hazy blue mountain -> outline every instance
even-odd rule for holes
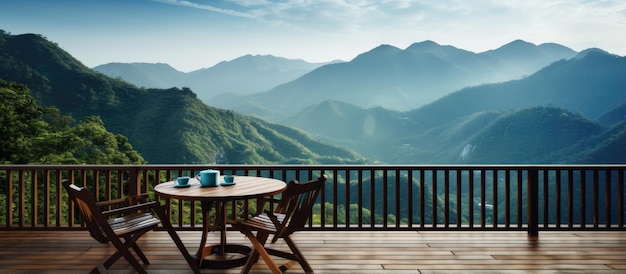
[[[484,52],[479,54],[483,60],[490,60],[489,58],[501,64],[508,71],[512,71],[517,77],[530,74],[554,61],[572,58],[577,53],[572,50],[559,44],[551,43],[541,44],[537,46],[531,43],[520,40],[516,40],[497,49]],[[553,60],[548,62],[545,60]],[[512,78],[503,80],[511,80]]]
[[[423,107],[405,112],[392,111],[380,108],[364,108],[340,102],[326,101],[309,107],[283,122],[304,129],[325,140],[332,140],[336,143],[351,148],[365,156],[384,162],[395,163],[493,163],[536,162],[585,163],[611,161],[626,162],[626,152],[622,158],[615,151],[620,152],[619,145],[624,142],[624,131],[626,92],[622,83],[626,76],[626,58],[613,55],[598,50],[582,51],[576,58],[556,62],[525,78],[497,84],[488,84],[462,89]],[[523,159],[520,155],[526,150],[537,155]],[[520,136],[508,136],[507,130],[516,130]],[[546,124],[554,128],[545,127],[542,120],[553,119]],[[491,124],[496,123],[508,123],[507,127]],[[365,128],[370,129],[366,135]]]
[[[597,120],[601,123],[609,126],[614,125],[623,121],[626,120],[626,99],[625,102],[601,115]]]
[[[199,98],[211,105],[210,99],[214,96],[219,94],[228,93],[242,95],[266,91],[278,85],[295,79],[319,67],[329,63],[309,63],[300,59],[289,59],[267,55],[247,55],[228,61],[221,62],[212,67],[198,70],[188,73],[187,81],[192,89],[198,94]]]
[[[626,93],[624,89],[623,80],[626,76],[626,58],[598,51],[580,53],[582,57],[558,61],[523,79],[511,81],[499,84],[489,84],[466,88],[451,94],[423,107],[407,112],[408,116],[419,121],[426,126],[440,124],[472,113],[489,110],[502,111],[532,106],[545,105],[551,105],[576,112],[582,112],[590,118],[595,119],[626,101]]]
[[[154,88],[168,88],[185,86],[180,84],[184,82],[185,73],[179,71],[167,64],[159,63],[110,63],[93,67],[94,70],[113,78],[119,78],[129,83],[131,83],[139,87]]]
[[[185,87],[191,88],[201,100],[210,105],[217,106],[212,98],[217,95],[226,94],[233,96],[262,92],[270,89],[278,85],[295,79],[327,63],[309,63],[300,59],[290,59],[268,55],[246,55],[235,59],[221,62],[211,67],[197,70],[187,73],[181,72],[166,64],[136,63],[111,63],[94,67],[95,70],[114,78],[120,78],[139,87],[156,88]]]
[[[227,98],[223,104],[221,98],[216,98],[215,104],[275,120],[280,120],[296,113],[308,106],[327,100],[343,101],[362,107],[371,107],[380,106],[391,109],[400,110],[414,109],[434,101],[450,93],[465,87],[486,83],[495,83],[524,77],[558,60],[573,58],[576,53],[571,49],[553,44],[546,44],[538,46],[522,41],[515,41],[495,50],[478,54],[450,46],[442,46],[430,40],[414,44],[403,50],[389,45],[382,45],[359,55],[349,62],[325,65],[310,72],[295,80],[278,86],[266,92],[235,98]],[[248,109],[249,102],[255,102],[257,107]],[[265,109],[272,109],[271,113],[264,112]],[[518,49],[518,54],[512,54]]]

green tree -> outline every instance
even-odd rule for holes
[[[0,79],[0,137],[0,162],[5,163],[27,163],[30,157],[28,152],[31,145],[32,137],[38,135],[44,131],[45,127],[45,122],[41,119],[43,115],[43,110],[36,102],[34,98],[30,95],[30,91],[26,86],[15,83],[5,81]]]
[[[82,164],[141,164],[145,163],[144,159],[135,151],[126,137],[118,134],[114,134],[106,130],[103,122],[98,116],[89,116],[73,127],[57,132],[47,132],[39,136],[33,146],[37,151],[36,156],[32,161],[39,163]]]

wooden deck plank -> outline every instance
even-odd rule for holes
[[[626,273],[626,232],[619,231],[603,232],[541,232],[539,238],[530,238],[523,232],[413,231],[304,231],[296,233],[293,237],[317,273],[361,273],[384,274],[406,273],[425,274],[454,273]],[[87,231],[0,231],[0,273],[86,273],[115,251],[110,245],[103,245],[90,238]],[[149,233],[138,241],[151,263],[145,267],[148,273],[190,273],[191,271],[166,232],[158,231]],[[193,231],[178,232],[186,246],[193,254],[198,247],[200,233]],[[121,258],[108,272],[115,274],[134,273],[133,269]],[[237,232],[228,232],[228,243],[249,244],[244,236]],[[261,259],[253,269],[253,273],[270,273]],[[239,268],[222,270],[203,270],[202,273],[239,273]],[[299,265],[294,264],[287,273],[304,273]],[[286,245],[280,241],[274,247],[287,250]],[[219,236],[215,235],[209,242],[215,242]],[[286,261],[277,258],[278,263]]]

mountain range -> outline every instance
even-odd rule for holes
[[[6,41],[24,37],[4,35],[3,52],[4,67],[0,78],[26,83],[43,102],[60,106],[62,110],[82,115],[103,115],[107,126],[127,135],[139,152],[146,151],[144,158],[175,163],[218,162],[307,162],[307,157],[328,162],[363,162],[365,155],[369,162],[408,163],[626,163],[626,84],[626,59],[595,48],[578,52],[557,44],[534,45],[520,40],[514,41],[498,49],[478,54],[429,41],[416,43],[403,50],[387,45],[382,45],[360,55],[348,62],[325,64],[265,91],[243,95],[232,92],[211,99],[208,107],[200,101],[193,90],[188,88],[150,89],[137,87],[89,70],[50,43],[31,38],[36,46],[20,44],[23,54],[14,53]],[[379,97],[406,103],[392,108],[370,102],[372,97]],[[231,79],[254,82],[251,78],[234,75]],[[59,66],[64,72],[60,80],[51,80],[59,77]],[[172,70],[159,64],[165,72]],[[229,107],[219,107],[220,102]]]
[[[594,48],[580,53],[573,58],[553,63],[535,73],[521,79],[494,84],[486,84],[465,88],[447,95],[427,105],[408,111],[394,111],[381,108],[365,108],[343,102],[327,101],[314,105],[287,119],[282,123],[304,129],[325,140],[348,147],[368,157],[394,163],[553,163],[600,162],[604,159],[626,161],[625,109],[626,99],[626,59]],[[527,152],[546,145],[553,150],[523,157],[513,156],[514,151]],[[601,150],[603,146],[616,148],[606,151],[604,156],[590,155]],[[504,147],[498,147],[497,142],[508,142],[514,139],[523,140]],[[583,132],[573,133],[565,129],[574,128]],[[580,126],[593,123],[594,127]],[[478,156],[483,153],[491,157]],[[519,115],[524,118],[510,118]]]
[[[574,57],[577,53],[569,48],[551,43],[536,45],[520,40],[516,40],[497,49],[479,53],[475,53],[450,46],[444,46],[432,41],[415,43],[403,50],[389,45],[382,45],[360,55],[348,62],[337,62],[329,64],[312,64],[305,66],[302,60],[291,60],[268,56],[244,56],[228,62],[223,62],[213,67],[189,73],[193,80],[170,82],[171,86],[190,86],[207,104],[275,121],[279,121],[302,110],[308,106],[326,100],[344,101],[362,107],[381,106],[388,109],[409,110],[422,106],[464,87],[488,83],[496,83],[524,77],[531,74],[555,61]],[[113,77],[120,77],[140,86],[144,84],[143,78],[159,77],[155,80],[180,78],[180,72],[161,69],[155,73],[163,64],[154,64],[153,68],[146,65],[128,64],[129,68],[135,68],[130,74],[110,73],[111,64],[93,68]],[[213,90],[225,91],[218,96],[208,99],[203,99],[205,92],[200,83],[213,86]],[[256,87],[256,93],[250,88],[241,87],[242,83]],[[283,75],[282,83],[277,75]],[[154,85],[149,87],[167,87]]]
[[[177,70],[167,64],[135,63],[110,63],[97,66],[92,69],[114,78],[118,78],[141,87],[155,88],[187,87],[193,90],[202,101],[213,106],[214,96],[234,95],[244,95],[266,91],[278,85],[295,79],[307,73],[316,68],[329,63],[309,63],[302,60],[290,59],[268,55],[246,55],[235,59],[218,63],[214,66],[185,73]]]
[[[178,163],[195,164],[226,163],[248,164],[293,163],[364,163],[365,159],[352,151],[322,142],[303,131],[206,105],[188,88],[152,89],[140,88],[121,80],[108,77],[85,66],[69,54],[39,34],[12,35],[0,30],[0,79],[26,84],[41,106],[54,106],[64,114],[70,115],[79,121],[88,116],[100,116],[108,131],[126,136],[132,145],[150,164],[174,164]]]

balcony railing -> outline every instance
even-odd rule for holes
[[[59,182],[63,179],[69,179],[79,185],[87,187],[99,201],[140,193],[147,193],[154,199],[153,187],[160,183],[172,180],[178,176],[194,176],[198,171],[209,168],[228,174],[269,177],[286,181],[294,180],[305,181],[325,174],[328,179],[307,229],[324,230],[526,230],[531,235],[537,235],[540,230],[624,230],[624,203],[626,196],[624,189],[625,165],[342,165],[142,165],[138,166],[100,165],[2,165],[0,169],[0,229],[80,229],[83,225]],[[178,229],[201,229],[201,204],[174,200],[161,200],[170,206],[171,218]],[[255,212],[255,200],[232,201],[229,208],[229,217],[242,217]]]

